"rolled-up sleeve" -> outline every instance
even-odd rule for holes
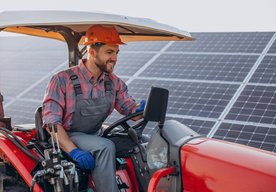
[[[123,81],[119,79],[118,84],[118,88],[116,96],[115,107],[116,110],[123,115],[127,115],[131,113],[133,108],[135,105],[135,99],[131,96],[129,95],[127,86]]]
[[[49,123],[62,124],[63,110],[64,112],[65,104],[65,91],[58,76],[59,75],[54,75],[49,82],[44,96],[43,103],[43,123],[44,125]]]

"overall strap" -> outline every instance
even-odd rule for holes
[[[112,82],[110,78],[108,73],[105,73],[104,82],[105,92],[106,94],[110,94],[112,91]]]
[[[74,90],[76,95],[81,95],[82,93],[82,92],[79,80],[77,75],[69,68],[69,69],[66,70],[66,71],[69,75],[70,77],[71,82],[72,80]]]

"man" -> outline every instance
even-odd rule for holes
[[[114,27],[105,27],[101,25],[94,25],[87,30],[84,44],[87,46],[87,59],[82,60],[79,65],[67,70],[60,72],[53,76],[48,85],[43,102],[43,122],[46,128],[48,124],[57,124],[58,128],[58,135],[61,148],[71,156],[79,164],[81,168],[93,170],[92,174],[95,185],[98,192],[107,192],[119,191],[115,179],[115,146],[118,153],[123,154],[130,150],[133,146],[129,138],[121,141],[117,139],[115,144],[109,139],[98,136],[98,134],[103,122],[114,108],[121,114],[126,115],[136,111],[139,105],[135,103],[135,101],[128,93],[127,85],[113,73],[119,51],[119,45],[124,44],[119,37],[118,33]],[[118,145],[124,145],[123,151]]]

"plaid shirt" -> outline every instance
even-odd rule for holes
[[[76,97],[72,82],[67,72],[65,71],[61,71],[53,76],[50,81],[47,87],[46,92],[44,96],[43,103],[43,124],[54,123],[59,124],[63,126],[66,130],[70,130],[70,126],[72,125],[72,121],[73,113],[75,109],[75,103]],[[82,91],[84,99],[92,98],[96,98],[101,97],[105,95],[104,82],[104,72],[99,77],[97,82],[93,87],[93,83],[95,80],[92,74],[86,67],[83,60],[79,65],[71,68],[76,75],[78,76]],[[114,108],[120,113],[124,115],[130,114],[132,109],[135,104],[135,100],[128,94],[128,90],[126,84],[113,73],[108,75],[113,84],[112,88],[116,96],[111,107],[110,114]]]

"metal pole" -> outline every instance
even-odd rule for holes
[[[0,91],[0,126],[0,127],[4,127],[5,129],[6,125],[3,121],[2,123],[1,119],[5,118],[4,117],[4,116],[3,101],[4,101],[3,96]]]
[[[11,125],[11,118],[7,117],[5,117],[4,112],[3,103],[4,99],[2,94],[1,93],[0,91],[0,127],[3,127],[9,129],[7,130],[12,130]]]
[[[3,118],[4,116],[3,102],[4,100],[3,96],[0,91],[0,118]]]

